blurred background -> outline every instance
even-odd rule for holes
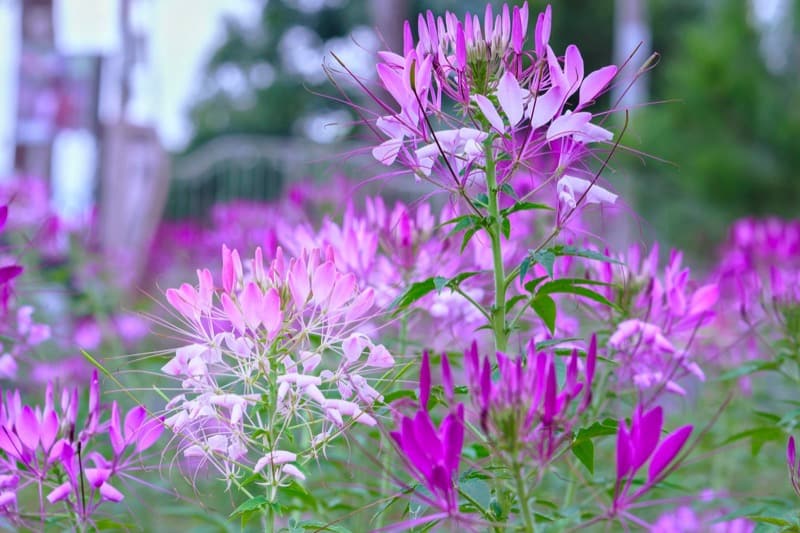
[[[46,186],[46,200],[63,225],[95,224],[95,240],[106,255],[129,263],[130,284],[137,284],[148,267],[150,243],[165,224],[208,224],[215,205],[240,199],[270,201],[284,197],[291,184],[304,179],[322,181],[348,172],[361,180],[380,172],[364,161],[355,171],[331,167],[334,155],[365,144],[355,116],[328,79],[323,66],[333,52],[368,82],[373,76],[375,50],[401,47],[402,20],[424,9],[482,12],[483,0],[0,0],[0,33],[6,36],[0,54],[0,171],[9,180],[40,178]],[[659,54],[658,64],[629,91],[623,82],[604,104],[632,109],[631,122],[623,140],[627,154],[617,159],[609,181],[618,185],[635,212],[645,214],[636,231],[681,246],[703,258],[721,240],[730,221],[749,214],[795,216],[800,193],[800,0],[554,0],[553,46],[558,51],[578,42],[589,68],[628,61],[624,74],[633,78],[653,51]],[[531,12],[543,10],[545,2],[533,1]],[[403,189],[402,178],[388,184]],[[12,194],[31,188],[21,184]]]

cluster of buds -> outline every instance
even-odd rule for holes
[[[338,271],[332,250],[313,249],[287,261],[279,248],[272,263],[266,264],[259,248],[246,271],[237,251],[222,247],[221,287],[216,285],[209,269],[198,271],[199,286],[184,285],[166,292],[167,299],[191,328],[192,343],[177,350],[176,354],[161,370],[180,381],[181,392],[169,401],[167,425],[184,438],[184,456],[197,458],[212,465],[230,482],[253,471],[262,472],[271,485],[305,477],[295,463],[304,459],[285,449],[294,436],[287,432],[306,431],[314,453],[353,422],[374,426],[376,420],[367,412],[382,395],[367,382],[366,374],[391,370],[395,361],[383,344],[374,344],[360,328],[373,306],[373,289],[359,289],[354,274]]]

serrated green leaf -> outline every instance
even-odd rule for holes
[[[545,294],[535,296],[531,304],[531,306],[536,313],[542,320],[548,328],[551,334],[554,333],[557,314],[557,310],[555,302],[551,297]]]

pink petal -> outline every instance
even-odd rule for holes
[[[430,394],[431,384],[431,372],[428,352],[426,349],[423,354],[419,378],[419,386],[420,390],[419,395],[419,402],[422,409],[427,409],[427,406]]]
[[[40,428],[40,434],[43,450],[49,450],[54,442],[58,432],[59,426],[59,422],[58,417],[55,411],[51,410],[46,414],[44,416]]]
[[[125,418],[124,425],[124,430],[125,442],[128,443],[132,442],[137,435],[146,417],[146,409],[142,406],[136,406],[129,411]]]
[[[23,407],[21,412],[15,423],[16,432],[20,440],[27,449],[35,450],[39,443],[39,424],[35,414],[31,408],[27,405]]]
[[[644,414],[639,418],[634,417],[634,424],[632,428],[632,433],[634,449],[633,466],[633,471],[638,470],[648,459],[658,445],[661,436],[661,432],[663,424],[663,409],[659,406]]]
[[[505,131],[505,126],[499,114],[493,104],[483,95],[475,95],[474,98],[479,108],[494,129],[501,133]]]
[[[394,364],[395,361],[387,349],[382,345],[376,345],[371,349],[366,362],[367,365],[376,368],[391,368]]]
[[[606,88],[617,72],[617,66],[611,65],[602,68],[591,73],[585,78],[580,88],[578,108],[582,108],[592,101]]]
[[[507,70],[499,81],[496,94],[501,107],[508,118],[511,126],[517,125],[523,116],[523,102],[522,100],[523,92],[516,78]]]
[[[564,94],[563,89],[557,86],[553,86],[544,94],[537,95],[529,105],[529,113],[532,113],[531,122],[531,127],[535,129],[544,125],[551,121],[561,108],[564,102]]]
[[[122,434],[122,429],[120,421],[120,415],[117,402],[115,401],[112,405],[112,409],[111,418],[109,426],[109,438],[115,454],[119,455],[125,447],[125,441]]]
[[[591,119],[591,113],[585,112],[579,112],[577,113],[569,113],[561,116],[555,119],[547,130],[547,140],[550,141],[566,136],[572,136],[581,132]]]
[[[246,329],[246,325],[244,319],[240,310],[227,293],[223,293],[221,299],[222,304],[225,316],[231,323],[235,329],[242,333],[244,333]]]
[[[699,314],[709,310],[715,305],[719,297],[719,286],[714,283],[703,286],[696,291],[692,296],[689,308],[689,314],[692,315]]]
[[[649,467],[648,476],[648,482],[654,481],[670,463],[680,451],[691,434],[693,430],[693,426],[687,425],[675,431],[666,438],[657,449]]]
[[[252,330],[256,330],[260,324],[263,313],[262,309],[263,297],[261,290],[253,281],[247,283],[241,297],[242,314],[245,325]]]
[[[124,499],[124,495],[119,491],[108,483],[103,483],[100,487],[99,491],[102,499],[116,503],[121,501]]]
[[[63,500],[69,497],[72,488],[70,482],[64,482],[49,493],[46,498],[49,503],[53,504]]]
[[[377,161],[387,166],[392,165],[395,161],[403,144],[403,140],[401,139],[392,138],[385,141],[372,149],[372,155]]]
[[[584,75],[584,63],[579,50],[575,45],[569,45],[566,50],[565,55],[565,62],[564,69],[569,89],[568,90],[568,94],[570,96],[576,92],[581,85]]]
[[[621,480],[628,475],[632,471],[631,464],[633,453],[630,435],[627,430],[625,421],[620,419],[619,424],[616,447],[617,471],[617,481]]]

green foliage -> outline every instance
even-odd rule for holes
[[[722,236],[724,227],[736,218],[748,215],[796,214],[796,199],[800,193],[797,171],[800,161],[797,139],[800,134],[800,108],[790,103],[800,101],[797,62],[790,59],[786,72],[770,72],[760,50],[760,34],[753,25],[747,0],[723,0],[711,3],[701,18],[682,27],[676,49],[663,52],[662,64],[655,71],[652,99],[674,101],[645,108],[635,116],[633,132],[625,141],[632,144],[639,137],[647,140],[638,149],[677,164],[679,168],[650,161],[637,179],[640,198],[650,213],[647,220],[666,231],[666,236],[679,245],[691,245],[694,251],[706,250]]]

